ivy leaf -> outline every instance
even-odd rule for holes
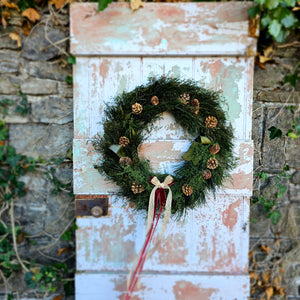
[[[299,80],[300,78],[299,79],[298,74],[294,73],[294,74],[286,76],[285,75],[284,81],[285,83],[289,83],[294,87],[296,87],[297,80]]]
[[[211,144],[212,143],[210,139],[204,136],[201,136],[201,143],[205,145],[207,144]]]
[[[278,189],[277,198],[281,198],[284,194],[286,192],[287,188],[286,186],[282,184],[278,184],[277,187]]]
[[[264,181],[268,178],[268,174],[264,171],[262,172],[261,172],[260,176],[263,181]]]
[[[268,219],[269,217],[273,225],[277,225],[279,221],[279,220],[281,217],[281,213],[278,211],[272,211],[271,213],[267,215]]]
[[[261,20],[261,25],[264,30],[269,24],[270,24],[272,20],[269,15],[264,16]]]
[[[268,28],[269,33],[275,38],[278,36],[279,36],[282,26],[277,20],[272,20]]]
[[[261,10],[260,11],[260,7],[261,6],[258,5],[254,6],[248,9],[248,13],[251,18],[253,18],[258,14],[259,14]]]
[[[254,1],[260,5],[263,5],[265,2],[265,0],[256,0]]]
[[[282,136],[282,131],[274,126],[271,127],[267,130],[270,131],[269,137],[271,141],[272,140],[276,138],[281,138]]]
[[[109,4],[113,1],[111,0],[98,0],[98,11],[103,11],[108,5]]]
[[[292,7],[294,7],[296,5],[296,1],[294,0],[284,0],[284,2],[287,6]]]
[[[266,0],[265,3],[265,7],[268,9],[275,9],[279,4],[279,0]]]
[[[298,21],[297,19],[292,12],[289,11],[288,15],[284,17],[281,21],[281,25],[282,24],[287,28],[293,27]]]
[[[287,136],[293,138],[293,139],[297,139],[298,137],[298,135],[291,131],[292,132],[288,132]]]
[[[69,75],[66,77],[66,82],[71,85],[73,85],[73,77]]]
[[[295,128],[297,132],[297,134],[300,134],[300,124],[297,124],[295,127]]]
[[[72,55],[70,55],[67,59],[68,63],[74,65],[76,64],[76,57]]]

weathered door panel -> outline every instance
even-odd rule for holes
[[[239,159],[237,166],[232,172],[232,176],[216,194],[208,197],[207,203],[195,210],[191,211],[180,221],[171,220],[168,225],[164,241],[152,258],[146,261],[140,285],[134,294],[133,299],[202,299],[247,299],[249,288],[247,271],[248,251],[248,219],[249,201],[252,191],[252,162],[253,148],[251,137],[253,59],[246,56],[255,49],[255,40],[248,36],[247,3],[179,3],[165,4],[145,3],[145,8],[133,13],[122,3],[113,3],[103,12],[97,14],[95,4],[76,4],[71,6],[71,50],[77,57],[74,73],[74,194],[79,195],[109,195],[108,215],[99,218],[77,217],[77,256],[76,297],[80,300],[91,299],[123,299],[126,291],[126,277],[144,241],[145,229],[145,214],[133,211],[124,200],[113,195],[118,189],[115,185],[106,181],[93,167],[101,158],[91,145],[95,136],[103,133],[102,121],[104,107],[113,101],[114,97],[123,91],[130,91],[150,78],[163,75],[196,80],[200,86],[220,91],[224,96],[223,108],[227,112],[235,133],[235,152]],[[170,114],[165,113],[141,148],[140,155],[148,158],[154,170],[171,174],[190,144],[192,138],[178,125]]]

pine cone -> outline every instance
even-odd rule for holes
[[[119,138],[119,143],[122,147],[126,147],[130,142],[128,138],[124,136],[123,136]]]
[[[220,151],[220,147],[219,144],[213,144],[209,149],[210,153],[215,154],[216,154]]]
[[[207,168],[210,169],[216,169],[218,166],[218,160],[214,158],[210,158],[209,160],[208,158],[207,164]]]
[[[199,107],[192,107],[192,110],[194,115],[198,115],[199,113]]]
[[[178,100],[184,104],[187,104],[188,103],[190,99],[190,95],[187,93],[183,93],[185,94],[181,94],[178,98]]]
[[[133,182],[131,188],[132,192],[135,194],[142,193],[144,191],[144,187],[140,184],[135,182]]]
[[[206,180],[210,179],[212,175],[211,171],[207,169],[206,168],[203,172],[203,178]]]
[[[216,127],[218,122],[216,117],[212,116],[208,116],[205,121],[205,123],[206,127],[211,128],[212,128]]]
[[[128,157],[121,157],[119,161],[121,165],[125,167],[125,166],[130,165],[132,165],[132,160]]]
[[[151,104],[155,106],[159,104],[159,98],[157,96],[153,96],[151,99]]]
[[[137,115],[141,113],[143,109],[142,105],[138,103],[136,103],[132,105],[132,113]]]
[[[199,105],[199,100],[195,98],[196,99],[191,100],[190,104],[192,105],[190,106],[197,107],[199,108],[200,103]]]
[[[185,194],[183,195],[190,196],[193,192],[193,187],[187,184],[184,184],[182,187],[182,192]]]

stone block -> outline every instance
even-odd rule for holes
[[[20,57],[19,53],[15,51],[5,50],[0,50],[0,74],[15,73],[19,72],[20,64]]]
[[[21,84],[21,90],[24,94],[33,95],[50,95],[57,94],[58,92],[58,84],[57,82],[53,80],[43,79],[34,78],[30,78],[30,79],[26,81]]]
[[[22,49],[22,57],[27,58],[25,59],[31,60],[46,61],[52,59],[61,55],[62,53],[58,48],[62,49],[64,51],[66,50],[67,42],[65,41],[56,45],[52,45],[66,38],[66,36],[64,32],[56,28],[46,27],[40,26],[33,29],[30,35],[24,41]]]
[[[72,69],[70,65],[68,65],[65,67],[61,67],[58,63],[43,61],[37,61],[39,62],[33,61],[27,61],[25,65],[25,69],[27,73],[28,74],[33,77],[36,77],[42,79],[48,79],[60,81],[65,81],[67,76],[72,74]]]
[[[253,169],[255,170],[262,165],[262,151],[261,147],[262,145],[263,129],[263,125],[264,109],[262,104],[255,101],[253,104],[253,108],[252,129],[252,134],[254,145],[254,164]]]
[[[269,134],[270,132],[267,130],[271,127],[274,126],[282,130],[284,136],[290,127],[291,119],[292,121],[292,116],[291,112],[281,107],[266,107],[265,123],[265,127],[263,143],[263,167],[267,169],[273,169],[282,170],[284,166],[286,158],[286,154],[284,137],[280,138],[276,138],[270,141]]]
[[[10,125],[10,133],[9,140],[10,144],[16,148],[18,152],[27,155],[32,156],[36,158],[40,156],[44,159],[47,160],[53,157],[65,157],[67,150],[71,147],[72,143],[73,131],[73,124],[62,125],[50,124],[52,125],[32,124],[28,124],[18,125],[12,124],[14,125]]]
[[[59,82],[59,92],[62,97],[71,98],[73,97],[73,87],[69,84],[65,82]]]
[[[285,148],[287,164],[292,168],[299,168],[300,164],[300,156],[299,141],[299,137],[298,139],[294,139],[290,137],[286,137],[286,141]]]
[[[286,59],[282,58],[282,59],[277,58],[275,63],[271,64],[266,64],[264,70],[259,68],[258,66],[255,66],[254,89],[264,89],[262,88],[274,89],[282,86],[284,82],[284,77],[291,74],[291,70],[297,65],[297,58]]]
[[[18,84],[20,83],[18,80],[18,78],[5,77],[1,77],[0,80],[0,94],[6,94],[4,95],[11,94],[15,95],[19,90]]]
[[[258,101],[268,102],[272,102],[294,104],[299,104],[300,102],[300,92],[296,91],[292,92],[272,91],[262,91],[258,93],[258,98],[257,96]]]
[[[296,185],[300,185],[300,171],[297,171],[292,174],[291,182]]]
[[[14,26],[9,26],[5,28],[4,29],[1,25],[0,30],[0,49],[11,49],[13,50],[21,48],[19,46],[18,48],[17,42],[13,40],[9,37],[9,34],[13,32],[18,32],[19,30],[19,28]]]
[[[2,101],[4,99],[8,99],[13,101],[13,103],[12,105],[8,107],[8,115],[5,116],[5,117],[0,114],[0,117],[5,118],[6,123],[25,123],[29,121],[29,116],[26,116],[24,117],[16,113],[15,110],[17,106],[21,100],[22,99],[21,96],[15,95],[0,95],[0,101]]]
[[[73,120],[73,103],[72,98],[63,98],[59,96],[49,96],[41,97],[29,96],[27,101],[31,102],[32,115],[32,119],[34,122],[47,123],[61,124],[65,124]]]

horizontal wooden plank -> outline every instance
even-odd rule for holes
[[[248,275],[202,275],[174,274],[145,274],[141,276],[140,284],[134,292],[131,299],[138,300],[158,300],[162,299],[169,300],[247,300],[249,295],[249,284],[250,280]],[[79,273],[75,275],[76,297],[77,300],[94,300],[105,299],[124,300],[126,293],[126,285],[127,275],[118,273],[109,274],[97,273]]]
[[[144,56],[150,55],[203,56],[228,55],[250,56],[255,54],[256,39],[248,37],[248,16],[247,9],[253,5],[251,2],[228,2],[226,3],[144,3],[144,8],[134,12],[130,10],[129,3],[111,3],[105,11],[97,12],[97,3],[72,3],[71,8],[71,52],[75,55],[91,55]]]
[[[193,78],[202,87],[222,92],[225,99],[223,106],[224,111],[228,114],[228,118],[232,125],[237,139],[251,139],[252,80],[253,70],[253,59],[220,57],[208,58],[158,58],[148,57],[143,59],[126,57],[120,58],[107,57],[105,58],[79,58],[74,69],[74,138],[92,138],[98,133],[103,134],[103,111],[106,104],[113,104],[113,98],[124,91],[129,91],[142,83],[146,83],[149,77],[165,75],[170,77]],[[178,139],[187,138],[186,134],[170,114],[164,114],[163,118],[155,123],[155,127],[150,134],[153,139]]]
[[[118,192],[118,187],[101,176],[93,166],[98,163],[101,158],[99,154],[93,148],[91,141],[87,140],[79,140],[75,139],[73,144],[74,180],[74,194],[109,194]],[[182,160],[183,153],[187,151],[191,142],[187,140],[168,140],[162,141],[152,140],[148,140],[141,146],[140,153],[141,157],[145,157],[150,160],[150,164],[153,170],[157,172],[173,174],[174,170]],[[217,194],[222,194],[243,195],[248,196],[252,195],[253,146],[252,141],[236,141],[235,150],[236,156],[240,158],[237,167],[231,172],[231,178],[224,182],[224,187],[218,190]]]
[[[247,271],[248,263],[248,212],[249,198],[238,196],[219,195],[215,197],[211,196],[205,204],[187,213],[181,221],[170,220],[168,224],[164,239],[151,258],[146,261],[144,268],[145,272],[215,272],[220,273],[225,272],[242,273]],[[142,247],[145,238],[146,226],[145,213],[135,211],[119,197],[113,197],[107,216],[97,218],[89,217],[77,218],[76,244],[77,248],[77,270],[82,271],[94,270],[104,272],[121,271],[128,272]],[[157,228],[157,235],[154,239],[161,233],[161,221]]]

